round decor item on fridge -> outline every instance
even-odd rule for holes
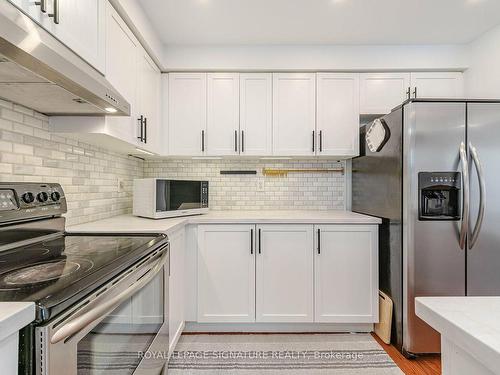
[[[389,139],[390,137],[390,130],[386,123],[384,119],[375,119],[372,123],[366,132],[366,144],[368,148],[371,152],[380,152]]]

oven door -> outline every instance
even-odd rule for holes
[[[57,318],[48,325],[36,328],[35,335],[36,350],[35,354],[36,374],[47,375],[142,374],[159,374],[163,372],[167,360],[168,338],[168,296],[169,250],[167,245],[159,249],[124,273],[100,288],[62,316]]]

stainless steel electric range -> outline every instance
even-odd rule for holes
[[[61,186],[57,184],[23,183],[0,183],[0,301],[32,301],[36,303],[36,321],[20,332],[20,374],[67,375],[94,374],[158,374],[164,371],[167,356],[161,354],[168,349],[168,299],[169,247],[168,238],[161,234],[82,234],[65,232],[66,198]]]

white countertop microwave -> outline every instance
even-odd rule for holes
[[[208,181],[183,180],[154,178],[146,178],[144,179],[135,179],[133,185],[133,214],[137,216],[157,219],[193,215],[206,213],[209,209],[208,198],[209,194],[208,189]]]

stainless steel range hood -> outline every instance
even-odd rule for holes
[[[7,1],[0,0],[0,98],[14,102],[48,115],[130,115],[130,105],[107,81],[101,74],[18,9]]]

